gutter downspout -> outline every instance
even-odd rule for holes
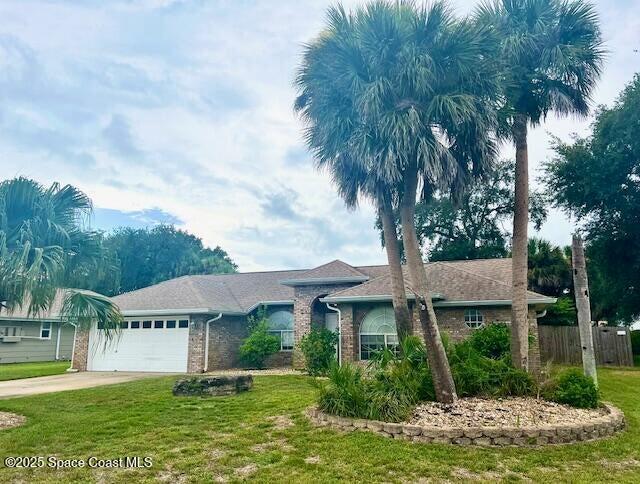
[[[59,322],[58,325],[57,336],[56,347],[55,360],[57,361],[59,360],[60,350],[61,331],[62,329],[62,322]]]
[[[341,310],[337,306],[333,306],[332,307],[330,303],[326,303],[328,309],[336,312],[338,316],[338,360],[339,366],[341,366],[342,360],[342,343],[341,320]]]
[[[536,312],[536,319],[544,317],[547,313],[547,309],[546,309],[541,312]]]
[[[204,359],[205,357],[204,366],[204,373],[208,372],[209,362],[209,345],[210,325],[209,324],[222,318],[223,313],[219,313],[216,317],[210,319],[205,322],[206,326],[205,335],[205,346]]]
[[[74,333],[72,349],[71,360],[71,366],[65,371],[70,372],[77,372],[77,370],[73,368],[74,362],[75,350],[76,344],[77,328],[77,324],[69,322],[74,328]]]

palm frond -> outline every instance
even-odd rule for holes
[[[105,296],[96,293],[91,291],[75,289],[67,289],[65,295],[61,311],[61,316],[63,320],[73,324],[82,329],[89,330],[94,324],[103,329],[101,333],[108,342],[119,333],[122,316],[117,305]]]

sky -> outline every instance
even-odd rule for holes
[[[0,9],[0,159],[2,177],[27,176],[47,185],[56,182],[78,186],[92,198],[94,205],[93,227],[107,231],[121,225],[141,227],[170,222],[201,237],[206,245],[223,247],[243,271],[312,267],[337,258],[355,265],[387,262],[374,223],[374,210],[365,204],[349,212],[337,196],[328,174],[316,171],[301,138],[302,125],[291,107],[296,93],[293,82],[304,44],[322,29],[328,0],[209,0],[71,1],[1,0]],[[594,94],[594,104],[611,104],[640,66],[640,0],[596,1],[608,54],[603,76]],[[574,134],[587,135],[591,119],[551,119],[530,134],[530,177],[535,188],[541,162],[552,156],[549,146],[552,134],[568,142]],[[557,244],[568,244],[575,223],[554,210],[539,234]],[[452,3],[461,16],[471,11],[477,1],[457,0]],[[502,157],[514,157],[513,147],[503,146]],[[347,7],[362,3],[355,0],[342,3]]]

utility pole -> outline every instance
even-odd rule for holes
[[[572,244],[572,256],[573,278],[577,312],[579,330],[582,352],[582,358],[584,371],[585,375],[592,378],[596,386],[598,386],[595,356],[591,323],[591,315],[587,273],[583,242],[580,236],[577,233],[573,235]]]

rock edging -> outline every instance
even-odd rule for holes
[[[307,409],[306,415],[314,425],[331,427],[344,431],[366,431],[376,433],[385,437],[411,441],[421,443],[438,443],[460,445],[495,446],[528,446],[571,443],[594,440],[608,437],[625,428],[624,414],[616,407],[608,403],[603,403],[607,413],[590,421],[573,424],[562,424],[533,427],[477,427],[453,428],[421,426],[404,423],[390,423],[378,421],[335,416],[327,414],[314,407]]]

